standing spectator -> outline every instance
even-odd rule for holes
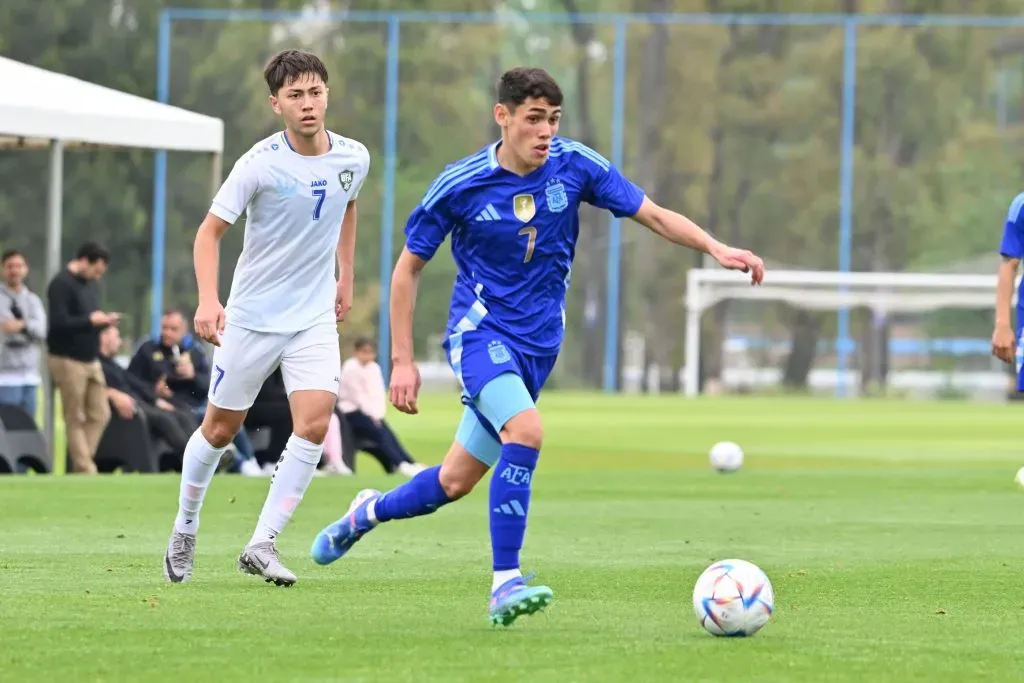
[[[99,332],[102,328],[120,323],[120,314],[103,312],[100,308],[100,294],[98,282],[106,271],[109,261],[109,252],[99,244],[87,242],[78,249],[74,260],[50,282],[47,293],[49,305],[50,325],[47,336],[48,356],[48,369],[61,396],[72,471],[85,474],[96,474],[95,452],[110,417],[110,409],[106,394],[106,385],[99,359]]]
[[[360,338],[354,343],[355,355],[346,360],[341,369],[339,393],[337,405],[356,439],[364,438],[375,445],[365,449],[377,459],[388,473],[397,471],[406,476],[413,476],[426,468],[419,464],[407,453],[385,420],[387,402],[385,384],[381,368],[376,361],[376,348],[374,343],[366,338]],[[349,469],[353,469],[355,453],[345,454],[353,465],[348,465]]]
[[[7,250],[0,256],[3,278],[0,288],[0,403],[19,406],[35,421],[38,389],[40,382],[41,345],[46,339],[46,313],[40,298],[24,284],[29,271],[26,260],[22,253],[16,250]]]

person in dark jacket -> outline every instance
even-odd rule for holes
[[[46,339],[48,350],[47,365],[51,376],[60,393],[64,414],[67,443],[73,472],[96,475],[95,452],[110,417],[104,377],[99,361],[99,330],[119,323],[121,315],[101,311],[98,282],[106,271],[110,254],[103,246],[90,242],[82,245],[69,265],[50,281],[47,292],[50,320]]]
[[[163,396],[194,409],[205,407],[210,383],[210,366],[208,358],[189,332],[184,315],[176,310],[165,313],[162,318],[160,339],[145,341],[138,349],[131,360],[127,371],[153,385],[163,380],[170,391],[171,396]]]
[[[113,419],[131,420],[138,413],[144,414],[152,438],[161,438],[170,445],[179,462],[192,432],[198,427],[198,422],[188,409],[178,408],[168,400],[158,395],[159,389],[156,385],[151,385],[132,374],[118,364],[115,357],[122,343],[118,328],[110,326],[100,333],[100,362],[107,385],[107,396],[114,413]]]
[[[160,338],[142,343],[129,363],[128,372],[156,387],[160,397],[168,400],[177,406],[187,408],[200,422],[206,411],[211,375],[210,362],[202,347],[191,334],[184,314],[178,310],[170,310],[162,316]],[[239,455],[238,462],[232,471],[236,470],[241,463],[254,457],[254,450],[247,431],[243,428],[236,434],[233,443]]]

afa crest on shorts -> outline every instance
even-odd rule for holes
[[[338,179],[343,191],[347,191],[351,188],[354,178],[354,172],[351,170],[343,170],[338,175]]]
[[[536,213],[536,208],[533,196],[530,194],[520,194],[514,196],[514,215],[522,222],[528,222],[533,219]]]
[[[548,209],[552,212],[559,213],[568,207],[568,200],[564,185],[560,182],[548,186],[545,191]]]
[[[490,342],[488,345],[488,352],[491,359],[494,364],[498,365],[510,362],[511,360],[511,356],[506,346],[500,341],[495,340]]]

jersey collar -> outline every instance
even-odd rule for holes
[[[490,145],[488,149],[488,158],[490,171],[493,171],[499,167],[499,163],[497,157],[497,149],[501,141],[500,139]]]
[[[294,153],[298,154],[294,149],[287,136],[285,131],[281,131],[280,135],[286,146]],[[328,151],[324,154],[332,152],[333,147],[333,138],[329,131],[328,132],[325,128],[324,131],[327,136],[329,144]],[[305,156],[304,154],[299,156]]]

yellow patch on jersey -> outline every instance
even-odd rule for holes
[[[514,196],[514,214],[521,222],[528,222],[534,218],[536,211],[534,199],[531,194],[522,194]]]

